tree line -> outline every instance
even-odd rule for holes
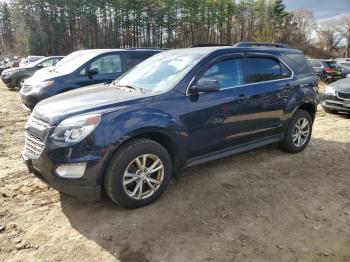
[[[174,48],[188,47],[200,44],[207,44],[230,45],[239,41],[283,42],[302,49],[309,55],[332,56],[341,40],[334,46],[338,39],[330,42],[330,38],[337,38],[337,32],[331,32],[331,37],[324,32],[322,39],[328,37],[328,45],[333,44],[332,50],[328,50],[326,46],[316,45],[310,40],[315,24],[312,12],[305,10],[300,10],[288,13],[282,0],[153,0],[11,0],[0,4],[0,47],[2,53],[49,55],[67,54],[75,50],[93,48],[159,47]]]

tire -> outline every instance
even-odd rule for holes
[[[16,83],[16,88],[17,86],[20,90],[22,88],[21,83],[22,85],[22,82],[26,80],[28,77],[22,77],[18,79]]]
[[[295,113],[289,123],[285,132],[284,139],[280,142],[280,146],[283,151],[294,154],[303,151],[308,145],[310,141],[312,133],[312,129],[313,121],[311,115],[307,111],[298,109]],[[304,120],[308,122],[308,133],[305,137],[306,131],[300,131],[307,129],[298,129],[297,125],[299,126],[305,123]],[[296,134],[299,133],[301,138],[294,139],[297,137],[300,137]]]
[[[172,163],[171,158],[167,150],[161,144],[149,139],[136,139],[126,143],[118,150],[110,160],[104,178],[104,184],[106,192],[110,199],[120,206],[127,208],[138,208],[150,204],[159,198],[167,186],[170,180],[172,172]],[[151,169],[153,164],[159,160],[158,164],[152,169],[156,170],[157,168],[164,167],[157,171],[147,170],[143,168],[144,155],[147,154],[145,166]],[[135,195],[130,195],[139,187]],[[122,182],[127,183],[125,186]],[[136,159],[140,159],[138,163]],[[153,181],[157,181],[158,185]],[[142,194],[140,195],[140,190]]]

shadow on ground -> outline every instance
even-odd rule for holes
[[[173,181],[160,199],[152,205],[135,210],[127,210],[118,207],[105,197],[101,202],[95,203],[80,202],[68,196],[61,195],[62,209],[74,228],[88,239],[93,241],[123,262],[166,261],[215,261],[252,260],[281,261],[305,259],[309,261],[321,261],[326,258],[322,252],[326,252],[330,259],[350,259],[350,234],[350,217],[343,218],[344,207],[350,206],[350,168],[348,157],[350,153],[350,144],[314,139],[305,152],[294,155],[283,153],[275,146],[269,146],[258,150],[212,162],[186,170],[180,181]]]

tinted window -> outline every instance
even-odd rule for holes
[[[90,66],[90,70],[92,69],[96,69],[100,75],[103,74],[111,74],[115,73],[122,72],[121,62],[120,55],[119,55],[113,54],[115,55],[109,55],[101,57],[92,62]]]
[[[137,52],[133,53],[127,53],[125,56],[125,62],[126,70],[127,70],[135,66],[141,62],[145,60],[153,55],[152,53],[142,53]]]
[[[287,78],[291,76],[291,72],[284,64],[277,60],[272,58],[261,58],[255,57],[257,58],[245,58],[245,77],[247,83],[253,83],[267,81],[280,79]]]
[[[218,81],[221,89],[242,85],[243,83],[243,75],[242,70],[241,59],[231,59],[222,61],[216,63],[209,68],[201,77],[201,78],[210,79],[214,79]]]
[[[314,74],[314,71],[312,67],[303,54],[291,53],[285,52],[286,57],[290,60],[291,60],[294,65],[292,68],[296,74]]]
[[[312,66],[313,67],[322,67],[322,63],[318,61],[310,61],[310,63]]]

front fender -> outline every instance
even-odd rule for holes
[[[110,158],[123,143],[133,138],[145,136],[152,134],[153,136],[166,137],[171,143],[180,157],[180,162],[184,161],[186,158],[188,150],[187,145],[188,145],[187,141],[189,136],[188,131],[179,120],[159,110],[145,108],[138,110],[134,110],[130,112],[121,113],[117,111],[111,112],[104,116],[103,122],[98,128],[97,132],[103,132],[103,135],[96,135],[97,140],[96,141],[100,148],[103,148],[106,152],[103,158],[103,165],[102,170],[106,166]]]

